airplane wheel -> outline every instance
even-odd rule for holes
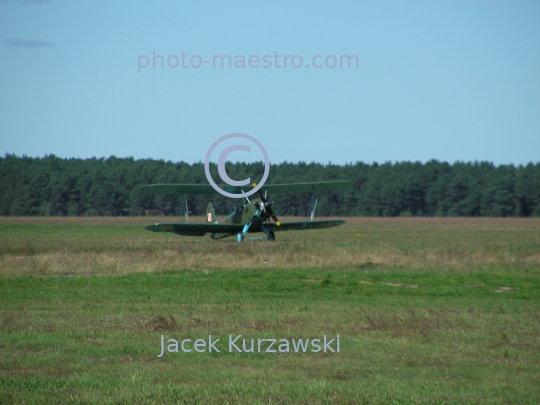
[[[273,231],[269,231],[271,232],[268,232],[267,236],[269,241],[275,241],[275,233]]]
[[[238,233],[236,239],[238,243],[241,243],[243,239],[244,238],[242,233]]]

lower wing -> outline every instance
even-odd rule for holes
[[[269,223],[265,224],[269,231],[278,231],[299,230],[320,229],[334,227],[341,225],[346,222],[342,220],[321,220],[319,221],[290,222],[283,222],[278,226],[274,223]],[[257,230],[253,232],[258,232],[263,230]]]
[[[203,236],[207,233],[234,234],[241,232],[245,226],[238,224],[217,224],[177,223],[167,223],[157,224],[145,226],[147,230],[155,232],[172,232],[179,235],[190,236]],[[262,226],[266,227],[268,231],[278,231],[299,230],[320,229],[334,227],[346,222],[342,220],[325,220],[321,221],[285,222],[280,224],[278,227],[276,223],[266,223],[254,221],[248,232],[250,233],[263,232]]]
[[[225,233],[234,234],[242,231],[244,225],[234,224],[217,224],[177,223],[163,223],[161,224],[158,223],[146,226],[145,229],[155,232],[172,232],[176,234],[188,236],[203,236],[207,233]]]

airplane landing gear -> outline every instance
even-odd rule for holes
[[[241,232],[240,232],[236,235],[236,239],[238,243],[241,243],[243,241],[244,237],[243,233]]]

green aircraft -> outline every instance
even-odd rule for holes
[[[211,185],[191,184],[157,184],[140,187],[142,191],[151,194],[178,194],[183,195],[182,205],[186,218],[187,223],[158,223],[146,226],[147,230],[155,232],[172,232],[178,235],[189,236],[202,236],[209,234],[214,240],[235,235],[237,242],[242,242],[248,233],[264,232],[269,241],[275,241],[275,231],[320,229],[338,226],[346,222],[342,220],[331,220],[313,221],[314,214],[318,197],[318,193],[326,191],[337,191],[353,186],[351,181],[331,181],[329,182],[320,182],[264,185],[257,192],[258,198],[250,199],[245,197],[246,201],[242,206],[236,209],[222,222],[218,222],[212,203],[209,202],[206,211],[206,223],[189,223],[189,211],[187,205],[186,194],[202,194],[215,195],[219,194]],[[272,208],[273,202],[267,199],[267,194],[296,194],[305,192],[312,192],[311,202],[306,221],[298,222],[280,222]],[[230,193],[240,194],[244,192],[241,187],[225,185],[220,188]],[[307,220],[311,216],[311,221]]]

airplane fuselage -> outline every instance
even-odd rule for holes
[[[249,204],[244,205],[240,212],[236,213],[232,216],[223,222],[228,223],[244,225],[250,222],[254,217],[258,210],[257,205],[261,201],[257,198],[251,200]]]

